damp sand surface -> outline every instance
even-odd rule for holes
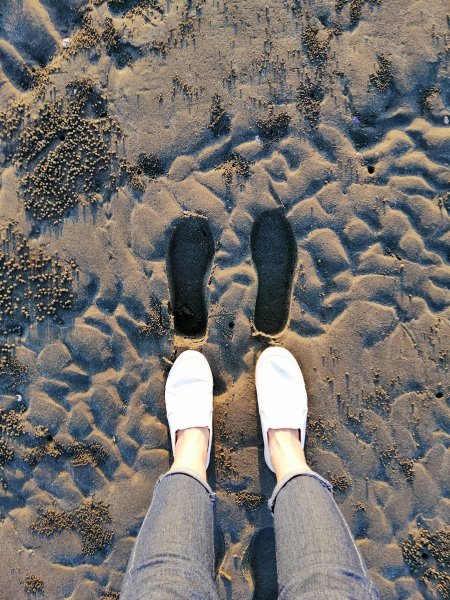
[[[449,559],[449,446],[450,126],[448,11],[441,0],[323,0],[315,2],[104,0],[9,0],[0,7],[0,541],[2,556],[0,598],[98,599],[117,600],[128,558],[151,499],[154,482],[171,460],[164,401],[164,381],[174,359],[184,348],[200,349],[211,363],[215,384],[214,441],[208,478],[217,492],[216,566],[220,598],[263,600],[276,597],[273,524],[266,502],[274,486],[273,474],[265,467],[253,378],[257,355],[271,343],[286,346],[301,363],[310,400],[306,453],[311,466],[334,483],[335,495],[384,600],[435,600],[450,598]]]

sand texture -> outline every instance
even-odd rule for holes
[[[306,446],[309,463],[335,485],[336,497],[385,600],[450,599],[450,409],[449,405],[450,299],[450,143],[449,6],[444,0],[239,0],[179,0],[1,0],[0,19],[0,599],[117,599],[130,551],[151,499],[154,483],[171,461],[164,401],[164,380],[176,355],[185,348],[200,349],[211,363],[215,381],[214,441],[209,478],[218,494],[217,565],[221,598],[268,600],[276,597],[273,520],[266,505],[275,477],[265,466],[253,378],[256,358],[268,344],[281,344],[294,353],[304,372],[310,406]]]

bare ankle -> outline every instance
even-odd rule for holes
[[[208,427],[194,427],[178,431],[175,445],[174,462],[170,470],[186,469],[194,471],[199,474],[202,478],[206,480],[206,460],[210,433]]]
[[[268,436],[270,455],[272,464],[275,470],[276,476],[278,481],[282,479],[287,473],[296,470],[311,470],[307,464],[304,452],[299,437],[299,430],[285,428],[287,429],[268,429]]]

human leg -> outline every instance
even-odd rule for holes
[[[152,503],[140,530],[128,567],[121,595],[123,600],[206,600],[218,598],[214,577],[213,509],[215,496],[206,482],[201,480],[196,472],[185,469],[184,472],[172,470],[161,477],[155,487]]]
[[[307,399],[303,376],[294,358],[288,351],[281,348],[268,348],[259,358],[256,373],[256,383],[267,465],[277,474],[277,485],[268,506],[274,511],[279,591],[280,600],[310,600],[320,598],[332,600],[356,599],[361,600],[371,600],[379,597],[354,542],[349,529],[333,498],[331,485],[308,467],[304,453],[304,443],[306,427]]]
[[[333,498],[331,485],[308,467],[295,430],[291,430],[291,441],[277,439],[279,433],[285,433],[290,431],[271,430],[268,435],[272,461],[277,475],[277,485],[269,502],[274,514],[279,590],[279,600],[315,600],[320,597],[329,600],[374,600],[379,598],[378,593],[372,582],[346,522]]]
[[[199,353],[187,352],[180,355],[170,373],[166,387],[166,404],[175,460],[170,470],[159,478],[154,490],[153,499],[136,541],[128,566],[121,595],[126,600],[206,600],[218,598],[214,577],[213,510],[215,496],[206,480],[206,469],[209,457],[212,428],[212,376],[205,360]]]

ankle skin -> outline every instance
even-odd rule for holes
[[[207,453],[209,441],[209,429],[206,427],[195,427],[177,431],[174,458],[174,462],[171,467],[170,471],[186,469],[196,472],[202,479],[206,481],[206,467]]]
[[[280,481],[288,473],[297,470],[312,471],[307,464],[304,452],[300,441],[298,429],[268,429],[268,436],[269,448],[271,461],[275,471],[277,481]]]

